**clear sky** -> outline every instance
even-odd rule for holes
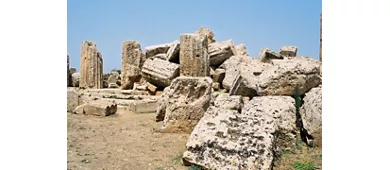
[[[256,58],[261,48],[269,48],[278,52],[283,45],[293,45],[298,46],[298,55],[308,56],[318,59],[319,49],[320,14],[322,10],[322,0],[249,0],[245,1],[231,0],[165,0],[112,0],[68,0],[67,7],[67,47],[70,58],[71,67],[75,67],[79,72],[81,45],[82,40],[94,41],[103,56],[104,73],[116,68],[121,68],[121,57],[122,41],[127,40],[136,40],[140,43],[143,50],[147,46],[171,42],[179,39],[181,33],[190,33],[196,31],[199,27],[204,26],[214,31],[216,41],[221,41],[232,39],[236,45],[241,43],[245,43],[249,55]]]

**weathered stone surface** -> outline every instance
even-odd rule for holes
[[[162,128],[162,132],[179,132],[190,133],[203,115],[209,106],[211,97],[212,89],[212,82],[211,78],[207,77],[177,77],[172,83],[168,90],[164,90],[167,94],[164,93],[163,100],[165,100],[165,114]],[[160,111],[159,107],[158,115],[164,114],[164,111]]]
[[[204,35],[206,35],[208,40],[208,44],[214,43],[215,42],[214,37],[215,36],[213,32],[209,29],[205,27],[201,26],[203,27],[199,27],[201,28],[193,33],[198,33]]]
[[[244,96],[243,98],[242,96],[243,103],[244,105],[249,103],[250,99],[250,97]]]
[[[255,97],[243,108],[241,113],[236,110],[230,108],[226,109],[213,106],[210,107],[194,129],[186,145],[187,150],[183,156],[185,164],[195,164],[206,169],[231,169],[235,170],[244,169],[252,170],[265,169],[272,169],[272,164],[277,154],[280,150],[287,150],[295,144],[295,135],[291,132],[295,131],[295,114],[294,99],[290,97],[278,96],[279,97],[269,96],[264,97]]]
[[[164,44],[155,45],[151,46],[145,47],[145,53],[146,59],[150,59],[148,58],[153,57],[159,54],[167,54],[167,53],[169,49],[173,44],[174,43],[166,43]]]
[[[225,77],[225,73],[226,73],[225,69],[221,69],[219,68],[217,69],[216,69],[212,77],[214,82],[219,82],[217,83],[222,84],[223,81]]]
[[[181,41],[178,40],[174,41],[167,52],[166,57],[168,61],[176,63],[179,63],[180,49],[180,42]]]
[[[157,91],[157,87],[152,84],[148,82],[146,84],[147,88],[150,92],[155,93]]]
[[[79,87],[80,73],[73,73],[72,76],[72,81],[71,86],[74,87]]]
[[[242,96],[230,96],[230,95],[226,93],[221,93],[223,94],[217,95],[219,96],[215,99],[214,104],[215,107],[225,109],[232,110],[236,110],[240,112],[243,107],[243,101]]]
[[[262,62],[269,63],[273,60],[277,59],[279,60],[283,60],[284,58],[284,56],[269,49],[265,48],[264,49],[263,48],[259,54],[259,61]]]
[[[240,63],[238,66],[238,73],[235,78],[232,84],[231,88],[229,92],[230,95],[240,95],[244,96],[253,97],[257,95],[258,85],[259,81],[257,77],[259,75],[266,70],[272,67],[272,65],[267,63],[252,62],[250,63]]]
[[[158,102],[158,106],[156,112],[156,122],[163,121],[165,116],[166,110],[167,105],[170,93],[170,87],[166,87],[162,93],[157,91],[156,96],[158,95],[161,96],[160,100]]]
[[[167,60],[167,54],[158,54],[152,57],[150,58],[158,58],[163,60]]]
[[[109,83],[108,86],[108,88],[119,88],[119,85],[116,83]]]
[[[108,83],[112,83],[116,84],[118,80],[119,76],[120,75],[116,72],[112,72],[114,73],[111,73],[107,80]]]
[[[229,58],[234,55],[233,52],[234,48],[234,44],[232,40],[229,40],[225,41],[212,43],[208,45],[208,51],[210,58],[210,65],[217,66],[221,65],[223,62]]]
[[[273,67],[269,69],[264,70],[258,77],[258,87],[257,94],[261,96],[266,95],[294,95],[296,91],[300,95],[301,95],[307,92],[311,89],[318,86],[322,83],[322,79],[320,75],[320,70],[321,62],[312,58],[306,57],[293,57],[288,59],[282,60],[272,60]]]
[[[117,105],[111,102],[99,100],[95,100],[97,101],[91,101],[83,104],[77,107],[74,111],[75,114],[82,114],[98,116],[102,116],[102,117],[111,115],[116,113],[117,109]]]
[[[213,77],[214,73],[215,75],[215,70],[214,69],[210,67],[209,71],[210,69],[210,75],[209,73],[210,77]]]
[[[319,88],[314,88],[305,94],[305,98],[304,96],[303,101],[304,102],[300,109],[300,113],[303,125],[303,127],[309,137],[306,139],[311,143],[312,141],[310,140],[314,139],[314,144],[321,147],[322,145],[322,88],[318,87]]]
[[[72,88],[68,87],[67,92],[67,110],[68,112],[72,112],[76,107],[80,105],[80,99],[79,92],[75,89],[77,88]]]
[[[158,101],[156,100],[149,99],[146,99],[142,100],[136,101],[130,104],[127,110],[132,112],[135,113],[139,114],[146,113],[155,113],[157,110],[158,105]]]
[[[297,52],[298,48],[295,46],[285,46],[280,49],[280,54],[286,56],[291,57],[295,57],[297,56]]]
[[[235,49],[237,53],[236,55],[243,55],[248,56],[247,50],[245,44],[238,44],[240,45],[236,45],[235,48]]]
[[[181,34],[180,37],[180,76],[199,77],[204,77],[210,75],[210,59],[208,53],[208,47],[207,36],[200,34]]]
[[[174,78],[178,77],[181,69],[178,64],[169,62],[170,61],[163,60],[156,58],[154,59],[147,59],[147,60],[144,64],[142,70],[142,75],[144,79],[153,84],[158,86],[165,87],[169,86]]]
[[[121,83],[122,89],[126,90],[128,89],[132,89],[133,87],[134,82],[140,79],[141,75],[141,69],[143,62],[143,54],[141,49],[141,45],[136,41],[124,41],[122,45],[122,56]]]
[[[87,88],[91,88],[98,89],[103,88],[103,60],[102,55],[98,50],[95,43],[88,41],[83,41],[82,43],[80,65],[80,77],[79,84],[80,88],[86,89]]]
[[[220,84],[217,82],[213,82],[212,84],[212,88],[216,91],[218,91],[220,88]]]
[[[248,56],[233,56],[226,60],[220,67],[221,69],[225,69],[225,76],[222,83],[223,88],[229,90],[234,80],[238,73],[238,65],[241,63],[250,63],[254,60]]]

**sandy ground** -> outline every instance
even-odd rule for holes
[[[106,117],[99,117],[83,115],[77,115],[68,113],[68,122],[67,127],[68,136],[67,140],[68,156],[68,160],[67,164],[69,170],[168,170],[186,170],[191,168],[181,165],[181,156],[185,149],[185,145],[190,134],[159,133],[158,130],[161,126],[162,122],[154,122],[155,114],[135,114],[129,113]],[[282,159],[277,162],[274,169],[289,170],[287,169],[305,170],[306,168],[294,168],[297,163],[305,163],[303,164],[313,163],[317,169],[320,169],[322,160],[321,148],[309,148],[304,143],[297,145],[296,153],[283,153]],[[309,170],[313,168],[307,168]]]
[[[181,165],[181,156],[185,149],[185,144],[189,136],[188,134],[178,134],[160,133],[156,131],[161,127],[161,122],[154,122],[155,114],[131,114],[131,113],[114,116],[104,117],[98,117],[82,115],[77,115],[68,113],[67,131],[68,135],[67,141],[68,155],[67,165],[69,170],[155,170],[170,169],[183,170],[189,168]]]

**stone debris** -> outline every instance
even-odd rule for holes
[[[79,87],[84,89],[88,88],[92,88],[97,89],[103,88],[103,60],[102,55],[98,50],[95,43],[88,41],[83,41],[82,44],[81,52],[80,67],[80,74]]]
[[[213,75],[212,77],[214,82],[219,82],[217,83],[222,84],[223,81],[225,77],[225,73],[226,73],[225,69],[221,69],[219,68],[215,70]]]
[[[238,45],[237,45],[234,47],[237,53],[236,55],[241,55],[248,56],[247,50],[245,44],[240,44]]]
[[[284,56],[291,57],[295,57],[297,56],[297,52],[298,48],[295,46],[285,46],[280,49],[280,54]]]
[[[200,34],[181,34],[180,37],[180,76],[199,77],[205,77],[210,75],[210,59],[208,53],[208,47],[207,36]]]
[[[156,45],[145,47],[145,53],[146,59],[148,59],[155,56],[159,54],[167,54],[167,53],[169,49],[173,44],[174,43],[167,43],[163,44]]]
[[[210,103],[211,96],[212,90],[212,82],[211,78],[207,77],[179,77],[174,79],[172,83],[168,88],[164,90],[164,95],[161,100],[165,103],[158,104],[160,105],[157,112],[157,120],[161,120],[161,117],[164,117],[162,132],[178,132],[191,133],[193,128],[203,116],[208,107]]]
[[[166,57],[167,60],[171,62],[173,62],[179,64],[180,48],[180,42],[181,41],[177,40],[175,41],[174,41],[167,52]]]
[[[262,62],[269,63],[273,60],[283,60],[284,58],[285,57],[281,54],[275,52],[267,48],[263,48],[259,54],[259,61]]]
[[[235,54],[233,52],[234,48],[234,44],[232,40],[226,40],[228,41],[216,42],[212,43],[208,45],[208,51],[210,58],[210,65],[214,66],[218,66],[222,64],[225,60],[229,59],[229,58]]]
[[[117,110],[117,105],[111,102],[107,101],[99,100],[95,100],[97,101],[91,101],[83,104],[75,108],[75,109],[73,112],[76,114],[81,114],[90,115],[99,116],[103,117],[115,114]]]
[[[76,107],[80,105],[80,96],[78,90],[76,88],[68,87],[67,90],[67,110],[68,112],[72,112]]]
[[[175,63],[172,63],[168,61],[156,58],[154,59],[147,59],[142,68],[142,75],[145,80],[153,84],[161,87],[165,87],[169,86],[174,78],[178,77],[181,69],[179,65]]]
[[[71,86],[74,87],[79,87],[80,73],[74,73],[72,74],[72,78],[71,81],[72,79]]]
[[[250,63],[254,61],[251,57],[247,56],[232,56],[222,64],[219,68],[225,70],[225,76],[222,82],[222,85],[224,89],[230,90],[230,88],[232,85],[234,80],[239,72],[238,71],[238,65],[241,63]]]
[[[216,91],[218,91],[220,88],[220,84],[217,82],[213,82],[212,84],[212,88]]]
[[[194,164],[206,169],[230,169],[234,170],[245,169],[251,170],[266,169],[272,169],[272,165],[278,154],[281,150],[288,150],[291,144],[295,144],[294,135],[290,132],[295,131],[295,114],[294,99],[290,97],[275,97],[267,96],[265,97],[255,97],[243,108],[242,113],[229,107],[225,109],[222,104],[220,107],[212,106],[210,107],[194,129],[186,145],[187,150],[183,155],[183,160],[185,165]],[[284,147],[279,147],[275,144],[280,144]]]
[[[318,146],[322,147],[322,87],[312,88],[309,92],[306,93],[304,98],[303,99],[303,104],[300,109],[300,113],[302,121],[303,127],[305,129],[306,135],[308,135],[306,140],[315,145]]]
[[[201,28],[193,33],[196,33],[201,34],[207,36],[208,44],[214,43],[215,42],[214,38],[214,34],[211,30],[207,28],[202,26],[203,27],[199,27]]]

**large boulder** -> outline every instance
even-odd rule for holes
[[[159,101],[158,99],[158,104],[156,114],[156,122],[163,121],[165,116],[166,110],[167,105],[170,93],[170,87],[166,87],[161,95],[161,97]]]
[[[280,60],[273,60],[272,62],[273,66],[269,69],[264,70],[258,77],[258,87],[257,94],[261,96],[266,95],[300,95],[304,94],[314,87],[316,87],[322,83],[322,79],[320,73],[321,62],[312,58],[306,57],[293,57],[288,59]]]
[[[164,132],[179,132],[190,133],[193,129],[193,128],[203,116],[209,106],[211,97],[212,89],[212,81],[210,77],[177,77],[172,83],[169,87],[170,88],[163,91],[169,94],[164,94],[163,99],[162,100],[166,103],[159,103],[166,106],[157,108],[158,117],[162,117],[161,114],[165,113],[164,118],[162,130]],[[165,111],[162,111],[163,107],[165,107]]]
[[[218,66],[222,64],[223,62],[235,54],[234,53],[233,51],[234,49],[234,44],[232,40],[229,40],[225,41],[212,43],[208,45],[208,53],[210,57],[210,65],[214,66]]]
[[[95,101],[90,101],[79,106],[75,108],[76,109],[72,112],[76,114],[81,114],[90,115],[99,116],[103,117],[115,114],[117,110],[117,104],[114,104],[113,102],[101,100],[93,100]]]
[[[229,94],[225,93],[218,95],[213,103],[214,106],[218,108],[233,110],[237,110],[237,111],[241,112],[241,110],[243,106],[243,101],[242,96],[237,95],[235,96],[230,96]]]
[[[300,109],[300,113],[302,121],[303,129],[304,127],[307,137],[307,141],[321,147],[322,145],[322,89],[323,88],[319,87],[318,88],[314,88],[305,94],[305,96],[303,99],[303,104]]]
[[[196,126],[193,131],[186,145],[187,150],[183,155],[183,160],[186,165],[194,164],[206,169],[228,169],[237,170],[241,169],[256,170],[260,169],[271,170],[274,162],[274,158],[278,157],[278,153],[281,149],[286,150],[295,145],[294,134],[292,132],[296,130],[295,125],[295,112],[294,99],[286,96],[266,96],[262,97],[255,97],[244,107],[241,113],[237,110],[227,108],[211,106]]]
[[[166,87],[170,85],[172,80],[177,77],[178,77],[180,73],[180,68],[179,70],[180,65],[175,63],[172,63],[168,61],[156,58],[152,59],[147,59],[142,68],[142,77],[147,81],[155,85],[162,87]]]
[[[222,64],[219,68],[225,70],[225,76],[222,82],[222,87],[228,90],[229,90],[235,78],[238,73],[238,68],[237,66],[241,63],[250,63],[255,60],[248,56],[232,56]]]

